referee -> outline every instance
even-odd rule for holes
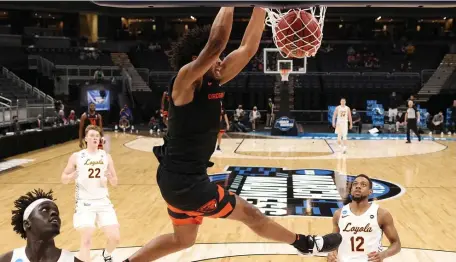
[[[413,131],[418,138],[419,141],[421,141],[421,137],[418,131],[417,124],[420,120],[420,115],[418,111],[414,105],[414,101],[410,100],[408,102],[408,108],[405,115],[405,120],[407,123],[407,142],[405,143],[411,143],[410,132],[410,130],[414,130]]]

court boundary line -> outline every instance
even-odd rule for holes
[[[271,244],[282,245],[285,243],[273,242],[197,242],[193,245],[216,245],[237,244]],[[417,250],[430,251],[442,252],[449,253],[456,253],[456,249],[454,250],[448,250],[436,249],[424,248],[410,247],[402,246],[402,248],[407,249]],[[116,249],[127,248],[140,248],[144,246],[138,246],[132,245],[134,246],[129,246],[119,247]],[[91,249],[91,251],[100,251],[105,249],[103,248],[94,248],[96,249]],[[383,247],[390,247],[388,246],[384,246],[383,244]],[[76,251],[70,251],[73,252],[78,252]],[[279,255],[281,254],[277,254],[275,255]]]
[[[325,142],[328,146],[332,152],[333,155],[335,152],[330,145],[327,140],[328,139],[324,139]]]

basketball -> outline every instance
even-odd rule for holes
[[[322,32],[319,24],[316,18],[311,14],[303,10],[294,10],[286,14],[277,24],[275,28],[276,33],[275,36],[275,40],[278,48],[284,53],[286,57],[300,58],[314,56],[321,45],[322,37]]]

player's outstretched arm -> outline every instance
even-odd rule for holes
[[[114,163],[112,159],[111,155],[108,154],[108,171],[107,178],[112,186],[117,186],[118,182],[118,178],[114,167]]]
[[[77,157],[76,153],[73,153],[71,157],[69,159],[67,165],[64,170],[61,176],[61,180],[63,184],[67,184],[74,180],[75,179],[77,175],[76,166],[76,161]]]
[[[224,60],[221,65],[221,79],[220,83],[223,84],[229,81],[235,77],[249,62],[255,55],[258,50],[265,25],[265,16],[266,12],[263,8],[255,7],[254,9],[249,23],[244,34],[240,47],[229,54]]]
[[[379,253],[373,254],[369,254],[369,259],[368,261],[383,261],[383,259],[393,256],[400,252],[401,248],[401,242],[397,231],[395,227],[393,218],[391,214],[386,210],[381,208],[378,210],[379,220],[379,224],[390,243],[390,247],[386,250]],[[377,260],[376,257],[380,257]]]
[[[178,97],[189,91],[193,92],[193,86],[195,81],[203,76],[215,63],[219,58],[221,54],[225,49],[228,42],[232,27],[234,10],[234,7],[222,7],[215,19],[212,25],[208,41],[206,45],[196,58],[196,59],[181,68],[175,80],[173,90],[172,97],[175,104],[181,104],[180,102],[176,101]],[[188,103],[189,101],[183,101],[182,104]],[[185,100],[189,99],[181,99]]]
[[[339,209],[334,213],[332,221],[333,227],[333,233],[339,233],[340,231],[338,224],[339,222],[340,215],[341,209]],[[337,262],[337,250],[334,250],[328,254],[327,261],[330,262]]]

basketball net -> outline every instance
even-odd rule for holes
[[[274,42],[280,51],[281,55],[286,58],[292,57],[295,58],[302,58],[311,56],[315,56],[316,52],[320,48],[323,35],[324,20],[327,7],[325,6],[316,6],[308,8],[299,8],[291,9],[283,13],[280,9],[273,9],[265,8],[268,15],[265,20],[266,25],[272,28]],[[296,31],[286,20],[287,27],[280,29],[277,24],[289,13],[292,12],[300,13],[300,11],[305,11],[311,14],[315,19],[319,27],[313,31],[308,28],[309,24],[314,21],[310,20],[306,22],[302,20],[300,15],[297,15],[297,19],[300,19],[303,27]],[[289,39],[290,36],[294,35],[294,41],[285,44],[281,43],[281,45],[286,47],[290,51],[288,54],[284,52],[279,48],[278,41],[280,41],[277,36],[278,33],[283,34],[285,39]],[[306,30],[312,34],[313,34],[316,41],[310,42],[305,41],[299,33],[304,30]],[[313,47],[313,52],[308,52],[302,49],[302,47]],[[320,38],[315,35],[316,30],[320,30]],[[303,56],[296,56],[298,48],[301,52]]]

